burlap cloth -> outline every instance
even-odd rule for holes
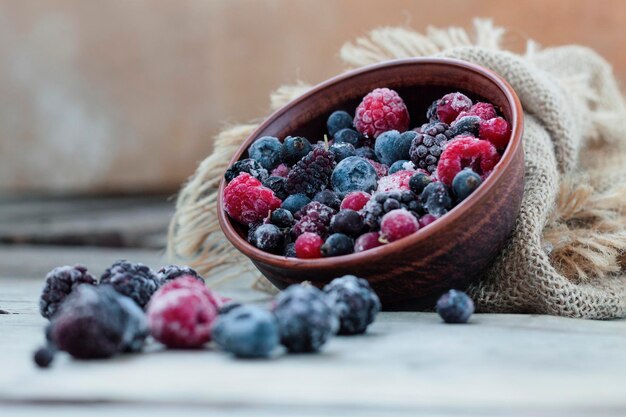
[[[382,28],[343,46],[339,56],[352,68],[389,59],[433,55],[462,59],[490,68],[507,79],[519,96],[525,112],[524,143],[526,162],[526,184],[520,213],[512,236],[501,254],[481,280],[469,288],[480,312],[538,313],[596,319],[606,319],[626,316],[626,275],[624,271],[626,243],[626,219],[624,205],[626,199],[626,109],[609,64],[589,48],[569,46],[541,50],[530,40],[525,54],[515,54],[500,47],[503,29],[493,26],[489,20],[475,20],[473,34],[458,28],[441,29],[429,28],[425,36],[404,28]],[[235,279],[244,271],[256,271],[249,261],[235,250],[222,235],[216,220],[216,190],[229,158],[257,124],[253,123],[230,127],[216,137],[214,153],[204,160],[178,197],[177,210],[171,224],[168,251],[171,256],[189,263],[208,275]],[[283,86],[271,96],[272,109],[276,109],[305,91],[309,86],[301,83],[295,86]]]

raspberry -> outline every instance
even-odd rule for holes
[[[491,103],[482,102],[478,102],[472,106],[469,110],[465,110],[459,113],[456,119],[457,121],[466,116],[477,116],[484,120],[488,120],[497,117],[496,111],[494,107]]]
[[[442,295],[436,303],[436,309],[438,313],[446,323],[466,323],[471,315],[474,311],[474,304],[472,300],[468,295],[461,291],[458,291],[453,289]]]
[[[348,236],[342,233],[334,233],[329,236],[324,243],[320,249],[321,253],[323,257],[331,257],[345,255],[349,254],[354,252],[354,240]]]
[[[452,133],[449,127],[446,123],[438,122],[423,125],[413,140],[411,146],[409,153],[412,161],[416,167],[424,169],[431,173],[435,171],[441,154],[448,140],[452,137]]]
[[[261,166],[261,164],[255,160],[250,158],[247,158],[236,162],[231,166],[227,169],[224,175],[227,182],[231,181],[235,178],[241,173],[244,172],[248,173],[260,181],[264,181],[269,175],[267,170]]]
[[[365,333],[366,329],[375,319],[375,317],[382,307],[379,299],[366,280],[352,275],[347,275],[335,279],[325,286],[323,290],[326,295],[326,299],[339,319],[340,326],[337,334],[352,335]]]
[[[377,88],[365,96],[357,108],[355,114],[354,125],[359,132],[366,136],[375,138],[383,132],[391,130],[396,130],[403,132],[407,130],[409,125],[409,114],[406,105],[398,93],[387,88]]]
[[[453,122],[462,111],[469,110],[472,106],[472,101],[466,96],[459,92],[451,93],[446,95],[439,100],[437,107],[437,115],[440,121],[449,124]]]
[[[367,160],[374,168],[376,174],[378,178],[381,178],[387,175],[389,167],[381,163],[375,161],[371,159],[367,159]]]
[[[322,238],[318,235],[314,233],[309,232],[305,232],[299,236],[296,240],[295,245],[295,252],[297,257],[306,259],[319,258],[321,257],[320,249],[323,243]]]
[[[211,339],[211,327],[218,314],[218,310],[211,300],[211,295],[206,287],[194,284],[192,280],[181,283],[179,278],[167,284],[156,292],[147,309],[147,315],[151,335],[158,341],[171,348],[199,348]]]
[[[511,130],[508,122],[500,116],[489,120],[482,121],[480,124],[479,133],[479,137],[492,143],[499,150],[505,149],[510,139]]]
[[[334,154],[325,149],[317,147],[310,152],[296,164],[288,174],[286,189],[289,194],[303,193],[310,197],[314,196],[318,192],[326,188],[328,184],[335,165],[335,159]]]
[[[411,214],[408,210],[402,209],[395,209],[384,215],[381,221],[381,234],[383,239],[392,242],[398,240],[415,232],[419,229],[419,223],[415,216]]]
[[[107,269],[105,271],[100,278],[100,284],[106,284],[110,285],[118,292],[133,299],[140,307],[144,308],[150,300],[152,296],[159,287],[161,282],[149,267],[141,263],[135,263],[124,260],[118,260]],[[250,174],[241,174],[245,176]]]
[[[281,206],[281,200],[277,198],[272,190],[262,186],[261,182],[250,175],[246,173],[242,173],[229,183],[224,190],[224,207],[229,216],[236,221],[245,225],[249,225],[261,222],[273,210]]]
[[[320,203],[315,201],[314,201],[304,206],[304,207],[295,214],[296,222],[293,228],[293,235],[297,237],[298,236],[305,232],[310,232],[318,234],[321,238],[327,236],[329,230],[331,218],[335,214],[335,210]]]
[[[272,170],[271,175],[272,176],[277,177],[281,177],[285,178],[287,177],[290,170],[289,166],[283,163],[282,163]],[[262,181],[264,180],[262,179],[258,178]]]
[[[221,296],[206,287],[204,282],[197,279],[191,275],[183,275],[166,283],[159,291],[161,295],[168,293],[168,292],[180,289],[188,289],[200,291],[215,307],[217,309],[219,309],[229,301],[229,299]]]
[[[177,278],[181,276],[189,276],[193,277],[197,280],[204,284],[205,281],[204,278],[193,269],[187,266],[169,265],[163,267],[158,270],[156,275],[160,282],[160,285],[164,285],[164,284]]]
[[[340,209],[351,209],[357,211],[361,210],[369,200],[371,197],[371,195],[365,192],[361,191],[355,191],[347,194],[341,202]]]
[[[425,214],[425,215],[421,217],[418,221],[419,222],[420,228],[426,227],[428,225],[432,223],[438,219],[436,216],[429,214]]]
[[[381,218],[388,212],[401,208],[408,209],[416,218],[420,217],[418,213],[424,210],[419,200],[418,196],[410,191],[400,191],[396,190],[389,192],[381,192],[374,195],[361,211],[364,220],[364,224],[372,231],[379,231]]]
[[[354,249],[355,253],[361,252],[367,250],[377,247],[382,246],[385,242],[380,241],[380,232],[368,232],[358,237],[355,241]]]
[[[81,265],[72,266],[64,266],[55,268],[47,274],[45,285],[39,300],[39,308],[42,316],[49,319],[54,315],[68,295],[80,285],[84,284],[93,285],[97,284],[96,278],[87,272],[87,268]]]
[[[390,175],[380,178],[378,185],[377,192],[383,192],[397,190],[410,190],[409,183],[411,178],[415,173],[415,171],[402,170]]]
[[[437,175],[440,181],[450,187],[454,178],[462,169],[468,167],[478,174],[484,179],[489,175],[501,157],[494,146],[488,140],[479,140],[473,137],[461,136],[455,139],[448,144],[442,154],[437,169]]]
[[[276,320],[271,312],[252,306],[238,306],[223,314],[218,317],[212,330],[212,336],[218,346],[238,357],[247,358],[260,358],[269,356],[279,343],[279,332]]]

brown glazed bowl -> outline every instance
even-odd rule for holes
[[[327,116],[335,110],[344,109],[352,114],[363,97],[374,88],[387,87],[396,90],[404,100],[410,112],[412,128],[426,122],[425,113],[432,101],[450,92],[461,91],[474,100],[488,101],[495,105],[513,127],[511,140],[500,161],[491,174],[475,192],[439,220],[398,241],[362,252],[333,258],[307,259],[288,258],[259,250],[246,241],[247,228],[232,221],[223,209],[222,199],[218,198],[218,216],[220,225],[228,240],[254,263],[261,273],[280,289],[292,284],[308,281],[319,287],[340,276],[351,274],[367,279],[379,296],[385,309],[412,309],[431,308],[436,297],[450,288],[461,289],[480,276],[502,248],[513,228],[521,202],[524,185],[524,158],[522,145],[523,113],[518,97],[508,83],[492,71],[468,62],[439,58],[412,58],[385,62],[345,73],[320,84],[274,113],[248,137],[229,163],[246,157],[247,149],[255,139],[268,135],[282,139],[289,135],[307,137],[312,143],[323,138]],[[218,191],[221,197],[225,184],[223,178]]]

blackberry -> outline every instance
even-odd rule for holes
[[[332,138],[338,132],[343,129],[349,128],[353,128],[353,119],[351,115],[345,111],[338,110],[332,113],[327,120],[327,127],[328,133]]]
[[[416,167],[424,169],[431,173],[435,172],[437,168],[437,163],[445,145],[452,136],[448,125],[442,122],[435,122],[422,126],[412,142],[409,153],[412,161]]]
[[[372,160],[378,163],[378,159],[375,153],[375,152],[371,147],[363,146],[364,147],[357,148],[355,151],[355,156],[357,156],[366,159]]]
[[[334,233],[329,236],[321,247],[320,249],[322,257],[331,257],[345,255],[350,254],[354,252],[354,240],[350,237],[342,233]]]
[[[343,142],[341,143],[334,143],[329,149],[335,156],[335,161],[338,162],[348,157],[357,155],[354,146],[349,143]]]
[[[314,196],[318,192],[326,188],[328,184],[335,165],[335,158],[333,153],[325,149],[320,148],[316,148],[310,152],[295,165],[289,173],[287,179],[286,189],[289,194],[303,193],[310,197]]]
[[[162,285],[177,278],[181,276],[191,276],[204,283],[205,282],[204,278],[193,269],[187,266],[171,265],[167,265],[169,266],[164,266],[158,270],[156,275],[158,279],[160,285]]]
[[[478,138],[479,134],[480,124],[482,120],[480,117],[471,115],[462,117],[454,122],[450,127],[448,135],[451,138],[461,135],[466,135],[468,134]]]
[[[263,181],[262,185],[272,190],[278,199],[283,200],[287,198],[289,194],[287,193],[286,188],[287,179],[283,177],[275,176],[271,176]]]
[[[317,201],[335,210],[339,210],[340,204],[341,204],[341,200],[336,193],[331,190],[323,190],[319,192],[314,196],[313,201]]]
[[[429,120],[430,123],[439,121],[439,118],[437,114],[437,110],[439,102],[439,100],[438,99],[433,101],[431,105],[428,107],[426,116]]]
[[[354,129],[346,128],[340,130],[336,133],[333,136],[334,143],[338,144],[339,143],[348,143],[356,147],[362,139],[362,135]]]
[[[259,162],[261,166],[267,170],[271,170],[277,166],[282,162],[282,144],[276,137],[268,136],[264,136],[254,141],[248,149],[249,157]]]
[[[39,302],[39,308],[42,316],[49,319],[54,315],[68,295],[81,284],[96,285],[97,282],[96,278],[87,272],[87,268],[81,265],[73,266],[64,266],[55,268],[47,274],[45,284]]]
[[[390,211],[402,208],[408,210],[411,214],[417,218],[423,213],[423,207],[418,196],[411,191],[405,190],[394,190],[386,192],[377,192],[368,202],[361,211],[364,221],[365,226],[371,231],[378,231],[380,228],[380,223],[383,216]]]
[[[326,299],[338,317],[340,325],[338,334],[351,335],[364,333],[369,325],[374,321],[375,317],[382,307],[379,299],[366,280],[352,275],[347,275],[335,279],[325,286],[323,290],[326,295]]]
[[[356,211],[349,209],[343,209],[333,216],[331,220],[330,226],[332,233],[341,233],[355,237],[361,234],[364,226],[362,218]]]
[[[139,263],[133,263],[126,260],[119,260],[106,270],[100,278],[100,284],[109,284],[118,292],[131,298],[141,307],[145,307],[154,293],[159,288],[160,284],[159,280],[150,268],[143,264]]]
[[[279,344],[279,332],[276,319],[272,313],[257,307],[249,306],[239,306],[226,313],[221,314],[216,321],[211,331],[213,340],[224,350],[242,358],[260,358],[269,356]]]
[[[280,228],[287,228],[292,226],[295,221],[292,213],[288,209],[280,208],[273,211],[270,217],[270,222]]]
[[[435,182],[426,186],[420,197],[426,211],[430,214],[436,217],[440,217],[448,212],[448,210],[452,208],[452,199],[450,194],[450,190],[446,185],[441,182]]]
[[[268,172],[260,163],[253,159],[247,158],[236,162],[227,169],[224,175],[227,182],[231,181],[235,178],[241,173],[244,172],[248,173],[260,181],[264,181],[269,176]]]
[[[295,214],[296,222],[293,228],[293,235],[296,237],[306,232],[315,233],[323,238],[328,235],[331,218],[335,214],[335,210],[317,201],[313,201],[305,206]]]
[[[276,226],[272,224],[263,224],[256,228],[253,233],[251,243],[256,247],[264,251],[277,254],[282,252],[285,242],[285,238],[282,231]]]
[[[309,285],[292,285],[279,294],[274,301],[273,311],[278,324],[281,344],[285,346],[289,352],[297,353],[302,352],[317,352],[335,332],[337,325],[337,318],[325,299],[324,294],[318,289]]]
[[[436,311],[446,323],[466,323],[471,315],[474,311],[474,304],[472,299],[464,292],[452,289],[440,297],[436,304]]]
[[[465,168],[456,175],[453,180],[452,185],[452,189],[455,195],[458,203],[466,198],[472,193],[481,185],[482,181],[481,177],[469,168]]]
[[[283,161],[289,165],[292,165],[296,163],[310,152],[312,149],[311,143],[305,138],[296,136],[297,137],[288,136],[284,141],[282,147],[282,157]]]
[[[294,194],[289,196],[282,202],[281,207],[289,211],[293,214],[297,213],[300,209],[312,200],[304,194]]]

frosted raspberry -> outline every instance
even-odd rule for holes
[[[355,113],[354,124],[356,129],[365,136],[375,138],[380,134],[386,131],[393,130],[397,130],[403,132],[407,130],[409,125],[409,114],[406,105],[398,93],[393,90],[386,88],[377,88],[365,96],[357,108]]]
[[[448,143],[441,156],[437,170],[437,175],[440,181],[450,187],[456,174],[460,172],[463,168],[469,167],[484,179],[489,175],[501,157],[494,146],[488,140],[481,140],[468,136],[460,136]]]
[[[361,210],[369,200],[371,197],[371,195],[363,191],[355,191],[347,194],[342,201],[340,207],[341,210],[346,209],[351,209],[357,211]]]
[[[505,149],[510,139],[511,131],[509,123],[503,117],[496,117],[489,120],[482,121],[480,124],[479,133],[479,137],[492,143],[499,150]]]
[[[494,107],[491,103],[482,102],[478,102],[472,106],[469,110],[461,111],[455,120],[455,122],[466,116],[477,116],[484,120],[488,120],[497,117],[496,111]]]
[[[377,176],[381,178],[387,175],[388,173],[389,168],[388,166],[370,159],[365,159],[373,166]]]
[[[469,110],[472,106],[472,101],[466,96],[459,92],[451,93],[446,95],[439,100],[437,107],[437,114],[440,121],[449,124],[453,122],[461,112]]]
[[[223,297],[211,290],[207,288],[203,281],[201,281],[192,275],[182,275],[170,281],[160,289],[159,293],[162,295],[175,290],[184,289],[198,290],[201,293],[218,309],[222,307],[229,299]]]
[[[381,236],[388,241],[391,242],[398,240],[415,232],[419,229],[419,224],[417,219],[406,209],[396,209],[384,215],[381,221]]]
[[[268,188],[262,186],[261,182],[247,173],[241,173],[228,184],[224,190],[224,207],[229,216],[238,222],[245,225],[249,225],[260,222],[273,210],[281,206],[282,201],[276,197],[273,191]]]
[[[426,227],[428,225],[434,222],[439,218],[431,214],[426,214],[420,218],[418,222],[419,222],[420,228]]]
[[[290,170],[289,166],[284,163],[282,163],[272,170],[271,175],[272,176],[287,178],[288,175]]]
[[[296,256],[299,258],[311,259],[312,258],[321,258],[321,253],[320,248],[324,242],[320,236],[314,233],[309,232],[305,232],[299,236],[296,240],[295,245]]]
[[[410,190],[409,183],[410,179],[415,173],[414,171],[406,170],[401,170],[393,174],[380,178],[378,185],[377,192],[382,192],[396,190]]]
[[[380,241],[380,232],[368,232],[358,237],[355,241],[354,248],[354,252],[356,253],[371,249],[377,247],[381,246],[385,243]]]

